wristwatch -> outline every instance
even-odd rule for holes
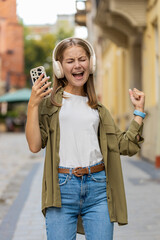
[[[138,110],[134,110],[134,114],[133,112],[134,115],[142,117],[144,119],[146,115],[147,114]]]

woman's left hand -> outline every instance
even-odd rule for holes
[[[137,90],[139,89],[134,88],[133,90],[129,89],[130,98],[132,103],[136,110],[138,110],[142,112],[144,112],[145,96],[145,94],[141,91]]]

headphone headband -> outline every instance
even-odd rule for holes
[[[78,40],[82,41],[88,48],[90,53],[90,73],[93,74],[95,70],[96,66],[96,58],[94,50],[91,44],[86,40],[79,38],[73,37],[69,37],[71,38],[67,38],[59,42],[55,47],[53,51],[52,58],[53,62],[53,66],[54,74],[55,74],[57,78],[63,78],[64,76],[63,70],[60,62],[56,60],[56,56],[57,52],[58,49],[61,44],[67,42],[69,40],[75,39]]]

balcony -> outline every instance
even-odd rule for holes
[[[134,40],[139,41],[140,36],[144,29],[146,25],[146,16],[147,0],[100,0],[97,9],[97,13],[95,19],[95,23],[101,27],[106,35],[110,40],[114,42],[118,45],[122,47],[127,47],[129,38],[134,38]]]
[[[83,0],[77,0],[76,3],[76,7],[77,13],[75,15],[75,21],[78,25],[82,26],[86,26],[86,16],[89,11],[90,13],[91,7],[91,1]]]

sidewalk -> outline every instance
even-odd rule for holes
[[[155,169],[154,165],[141,160],[127,157],[122,157],[122,166],[127,199],[128,213],[128,220],[129,224],[125,226],[119,226],[115,223],[115,229],[114,240],[160,240],[160,169]]]
[[[9,211],[3,220],[0,226],[0,239],[3,240],[46,240],[45,222],[43,216],[41,212],[41,187],[43,168],[43,162],[39,163],[35,163],[32,169],[26,178],[15,201],[9,210]],[[81,240],[86,239],[78,234],[77,236],[77,240]]]
[[[126,157],[122,157],[122,164],[127,200],[129,220],[129,224],[121,227],[115,224],[114,235],[114,240],[160,240],[160,170],[156,170],[152,164],[136,159]],[[19,193],[0,226],[0,240],[46,240],[45,225],[44,219],[41,210],[41,205],[40,201],[41,197],[41,188],[43,165],[43,161],[35,163],[22,185]],[[85,240],[84,236],[77,235],[77,240]]]
[[[42,175],[42,171],[43,163],[42,163],[38,165],[38,168],[35,176],[32,182],[29,195],[27,201],[26,201],[20,216],[15,230],[14,235],[12,240],[46,240],[45,224],[43,215],[41,213],[41,189]]]

